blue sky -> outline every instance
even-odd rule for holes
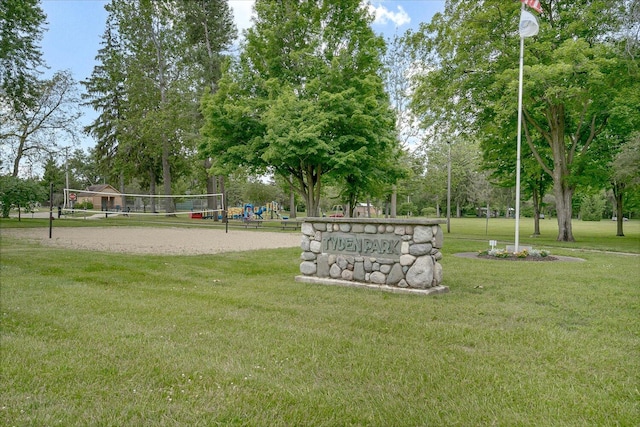
[[[44,75],[48,76],[59,70],[70,69],[77,81],[85,80],[90,76],[95,64],[95,57],[100,46],[101,37],[104,31],[107,14],[104,7],[108,0],[41,0],[42,8],[47,16],[48,28],[42,40],[42,49],[45,61],[50,68]],[[389,36],[395,32],[402,33],[410,28],[417,28],[421,22],[428,22],[435,13],[444,10],[444,0],[370,0],[372,9],[375,13],[376,19],[373,25],[374,30]],[[234,11],[235,22],[239,29],[243,29],[250,25],[250,17],[253,0],[231,0],[230,4]],[[93,110],[86,110],[81,125],[88,125],[97,115]],[[82,144],[84,149],[93,146],[95,142],[86,138]]]

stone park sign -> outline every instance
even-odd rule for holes
[[[372,287],[397,292],[428,294],[448,292],[448,288],[442,285],[443,272],[440,262],[442,258],[443,233],[440,224],[446,220],[420,219],[369,219],[347,218],[306,218],[302,225],[302,251],[300,269],[301,274],[295,278],[301,282],[339,285]]]
[[[400,236],[394,235],[384,235],[374,234],[370,236],[355,234],[351,234],[336,232],[323,232],[322,243],[323,252],[331,254],[348,254],[356,256],[382,257],[395,259],[399,260],[401,253],[401,240]]]

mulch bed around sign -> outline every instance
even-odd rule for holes
[[[532,256],[522,257],[517,257],[512,255],[505,257],[497,257],[495,256],[478,254],[477,256],[478,258],[494,260],[512,261],[535,262],[556,261],[560,260],[558,258],[553,256],[539,257]]]
[[[519,258],[514,256],[506,257],[502,258],[488,255],[481,255],[476,252],[467,252],[463,253],[457,253],[453,255],[457,257],[468,258],[482,259],[500,261],[533,262],[547,262],[552,261],[575,262],[582,262],[586,260],[580,258],[564,256],[554,255],[555,256],[550,255],[546,257],[537,257],[529,256],[525,258]]]

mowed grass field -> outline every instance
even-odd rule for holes
[[[615,237],[615,222],[574,223],[575,244],[555,242],[555,220],[543,220],[542,237],[529,238],[533,224],[523,220],[520,243],[550,249],[553,255],[580,257],[585,262],[516,262],[462,258],[453,254],[487,249],[489,239],[513,243],[513,220],[451,219],[451,234],[445,234],[443,269],[447,295],[424,297],[297,283],[300,248],[194,256],[148,256],[55,249],[4,237],[0,239],[0,425],[15,426],[163,426],[190,425],[213,426],[638,426],[640,410],[640,221],[625,222],[625,237]],[[46,226],[45,220],[0,220],[0,227]],[[94,224],[124,225],[115,219]],[[55,226],[65,226],[76,221],[58,221]]]

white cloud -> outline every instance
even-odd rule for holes
[[[374,14],[374,24],[386,25],[390,22],[397,27],[407,24],[411,22],[411,18],[401,5],[397,5],[397,11],[393,11],[381,4],[375,6],[367,1],[366,6],[370,13]],[[233,10],[234,20],[238,30],[239,36],[242,36],[242,31],[252,26],[251,18],[254,14],[253,9],[256,0],[229,0],[229,4]]]
[[[390,10],[381,4],[375,6],[372,4],[368,4],[369,11],[375,16],[373,24],[385,25],[390,22],[394,24],[398,27],[411,22],[411,18],[407,13],[402,6],[398,5],[397,8],[397,12]]]
[[[255,0],[230,0],[229,4],[233,10],[234,21],[238,30],[239,36],[242,36],[242,31],[252,26],[251,18],[253,15],[253,7],[255,3]]]

